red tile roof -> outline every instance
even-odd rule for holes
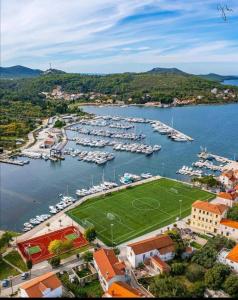
[[[213,213],[220,215],[222,215],[228,208],[228,206],[221,204],[213,204],[211,203],[198,200],[192,204],[192,207]]]
[[[236,221],[228,219],[222,219],[220,222],[221,226],[222,225],[236,229],[238,229],[238,221]]]
[[[111,297],[122,298],[134,298],[143,297],[143,295],[139,290],[132,287],[128,284],[124,282],[116,282],[112,283],[107,292]]]
[[[119,261],[116,256],[113,250],[111,249],[101,249],[93,253],[93,255],[94,259],[102,275],[105,279],[107,281],[108,281],[112,278],[117,275],[124,275],[125,273],[125,267],[124,263],[120,262]]]
[[[50,272],[38,277],[31,280],[21,286],[20,288],[25,290],[29,297],[34,298],[41,298],[43,297],[43,293],[46,289],[51,288],[49,289],[53,290],[63,285],[61,283],[60,281],[56,275],[52,272]]]
[[[151,261],[157,265],[162,272],[168,272],[166,273],[170,272],[170,268],[171,269],[169,265],[167,263],[160,259],[160,257],[156,256],[152,257],[151,256]]]
[[[228,254],[226,258],[234,262],[238,263],[238,243]]]
[[[221,192],[218,194],[218,198],[219,197],[230,200],[235,200],[237,198],[237,194],[235,193]]]
[[[162,235],[155,237],[151,238],[138,242],[127,245],[132,248],[132,249],[136,255],[139,254],[148,252],[152,250],[158,249],[161,254],[169,253],[170,252],[174,252],[174,244],[171,238],[167,235]]]

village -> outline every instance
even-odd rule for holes
[[[73,297],[77,296],[94,297],[155,297],[159,295],[159,288],[153,278],[167,282],[169,290],[169,278],[174,278],[175,282],[182,278],[192,284],[205,276],[205,284],[202,289],[202,296],[217,297],[229,297],[229,288],[223,289],[225,278],[236,286],[238,270],[238,224],[237,217],[238,199],[238,172],[237,163],[233,163],[218,177],[223,189],[209,202],[197,200],[193,202],[190,210],[191,214],[183,219],[179,219],[174,223],[113,247],[106,246],[97,236],[93,227],[84,228],[63,211],[53,217],[49,223],[41,224],[24,234],[8,238],[2,257],[4,264],[15,271],[18,275],[8,277],[1,281],[3,296],[22,297]],[[221,278],[219,282],[214,282],[213,275],[220,273]],[[62,241],[61,249],[56,245]],[[5,240],[3,234],[0,240]],[[226,276],[222,275],[226,271]]]

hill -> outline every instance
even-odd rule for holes
[[[166,74],[171,74],[182,75],[186,76],[187,75],[192,75],[175,68],[164,68],[156,67],[146,73]]]
[[[15,65],[17,66],[7,67],[0,67],[0,74],[1,78],[24,78],[40,76],[44,72],[38,69],[33,69],[25,67],[20,65]]]
[[[226,80],[238,80],[238,76],[232,75],[221,75],[213,73],[208,73],[210,74],[202,75],[198,75],[198,76],[208,80],[210,80],[222,82]]]

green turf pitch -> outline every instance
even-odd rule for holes
[[[38,246],[32,246],[34,247],[29,247],[28,249],[28,253],[31,255],[41,252],[41,248]]]
[[[157,229],[176,221],[176,218],[180,216],[180,202],[181,204],[181,216],[184,217],[190,214],[191,210],[191,204],[197,200],[209,200],[215,197],[213,194],[207,192],[173,180],[162,178],[162,179],[122,190],[118,192],[114,192],[109,195],[91,199],[66,213],[74,220],[85,228],[87,223],[94,224],[98,236],[105,244],[110,245],[113,237],[113,243],[116,245]]]
[[[76,233],[73,233],[69,234],[65,236],[66,238],[66,239],[70,240],[74,240],[78,238],[78,235]]]

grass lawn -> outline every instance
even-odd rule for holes
[[[202,247],[202,245],[194,241],[193,240],[190,244],[190,246],[191,246],[197,249],[201,249]]]
[[[12,250],[14,251],[9,252],[4,258],[11,263],[20,269],[24,272],[28,270],[26,265],[25,263],[18,252],[16,250]]]
[[[19,274],[19,272],[15,269],[13,268],[9,265],[0,259],[0,280],[6,279],[10,276],[15,276]]]
[[[103,296],[103,291],[99,282],[97,279],[96,279],[91,282],[86,284],[82,289],[87,293],[87,297],[90,298],[101,298],[102,294]]]
[[[214,194],[201,190],[173,180],[162,178],[162,179],[126,189],[103,196],[91,199],[66,213],[75,221],[85,228],[91,225],[95,226],[98,238],[106,244],[111,246],[113,237],[113,244],[117,245],[124,242],[167,225],[176,221],[176,218],[180,216],[180,202],[181,204],[181,217],[189,216],[191,209],[191,205],[194,201],[199,200],[207,201],[214,198]]]
[[[86,251],[91,247],[88,245],[75,249],[73,249],[73,250],[60,255],[61,260],[62,259],[65,259],[72,256],[73,255],[77,255],[75,254],[81,253]]]

